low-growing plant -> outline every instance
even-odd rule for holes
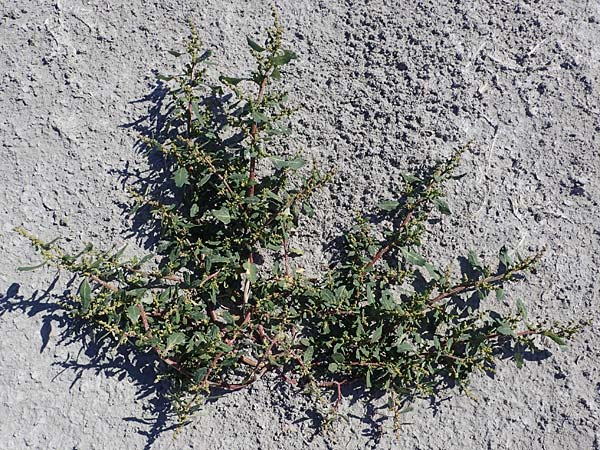
[[[174,389],[173,401],[183,423],[213,389],[237,390],[252,384],[268,371],[278,373],[281,379],[313,394],[320,411],[334,413],[342,399],[342,385],[358,380],[369,390],[386,391],[397,426],[402,400],[415,395],[436,395],[442,388],[456,384],[465,389],[472,372],[492,371],[499,356],[508,352],[520,368],[526,352],[535,352],[545,336],[561,346],[578,330],[578,325],[538,322],[529,318],[524,301],[507,302],[503,289],[533,270],[542,253],[524,258],[501,248],[497,266],[479,261],[476,251],[468,253],[469,272],[458,278],[424,258],[419,252],[427,234],[426,223],[432,214],[450,214],[442,186],[455,175],[464,147],[447,160],[404,176],[397,196],[376,206],[377,224],[365,212],[344,236],[344,247],[328,270],[316,277],[307,276],[293,259],[302,252],[290,246],[291,236],[314,212],[311,195],[333,178],[289,149],[286,120],[292,112],[282,82],[287,67],[297,56],[282,45],[282,28],[275,13],[275,25],[268,30],[265,42],[246,41],[256,65],[250,74],[239,77],[222,76],[211,82],[210,51],[204,51],[194,28],[184,53],[171,52],[186,62],[181,74],[161,78],[171,93],[166,125],[157,135],[143,138],[148,152],[160,151],[171,175],[150,192],[132,191],[135,213],[148,209],[159,228],[160,238],[153,253],[143,258],[123,259],[125,249],[102,251],[88,244],[77,254],[66,253],[55,242],[45,243],[20,228],[42,254],[42,266],[56,266],[80,277],[79,289],[64,306],[73,317],[93,324],[122,343],[131,342],[141,351],[153,351],[164,364],[164,372]],[[494,292],[497,302],[484,301]]]

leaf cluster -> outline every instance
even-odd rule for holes
[[[146,207],[160,227],[160,239],[153,253],[143,258],[124,259],[125,248],[101,252],[88,243],[79,254],[66,254],[55,242],[45,243],[21,229],[39,250],[44,262],[27,270],[49,265],[63,268],[81,278],[79,289],[67,307],[73,316],[94,324],[121,342],[131,341],[142,351],[153,351],[160,358],[176,391],[174,402],[184,421],[214,387],[233,391],[254,383],[268,371],[277,373],[287,382],[308,390],[328,405],[325,393],[333,387],[335,398],[332,411],[339,405],[342,385],[355,382],[390,393],[390,407],[398,420],[400,397],[435,394],[448,385],[466,386],[473,371],[492,371],[498,358],[508,353],[520,368],[527,354],[537,351],[544,335],[562,346],[578,329],[578,325],[549,324],[532,320],[523,301],[508,302],[504,288],[532,270],[542,254],[522,258],[502,247],[495,265],[483,264],[473,250],[467,257],[471,271],[457,278],[420,254],[427,234],[426,222],[434,214],[451,214],[442,189],[446,181],[456,178],[455,171],[466,148],[459,149],[451,158],[403,177],[396,196],[377,205],[378,226],[361,214],[354,227],[345,234],[344,250],[338,261],[317,278],[308,278],[293,259],[302,252],[289,246],[290,239],[314,212],[310,196],[332,178],[288,148],[289,117],[292,112],[281,80],[296,55],[283,47],[282,29],[277,17],[264,42],[246,39],[256,65],[250,73],[241,77],[221,76],[211,83],[210,51],[205,51],[194,28],[185,52],[170,52],[184,62],[181,74],[160,77],[170,90],[167,130],[145,141],[148,149],[161,152],[171,173],[153,195],[133,191],[134,212]]]

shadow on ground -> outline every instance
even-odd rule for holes
[[[137,398],[147,402],[152,416],[147,419],[126,416],[123,420],[144,425],[146,429],[140,432],[147,439],[147,450],[161,433],[177,427],[176,418],[168,399],[169,385],[163,381],[157,381],[157,375],[160,371],[159,362],[153,355],[141,352],[129,344],[121,345],[110,337],[98,335],[96,330],[79,320],[70,318],[64,306],[69,300],[70,291],[64,291],[61,295],[53,292],[58,280],[58,276],[44,292],[35,291],[33,295],[27,298],[19,293],[21,286],[14,282],[0,299],[0,318],[11,313],[22,313],[30,317],[41,316],[42,324],[40,331],[40,354],[46,349],[53,329],[58,330],[58,345],[80,345],[78,352],[73,357],[69,354],[65,360],[53,363],[62,369],[55,377],[68,370],[74,372],[75,376],[70,387],[74,387],[85,371],[91,371],[97,375],[102,374],[109,378],[115,378],[120,381],[127,378],[133,383],[137,390]],[[86,357],[84,362],[79,361],[82,354]]]

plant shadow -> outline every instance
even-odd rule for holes
[[[125,167],[110,171],[119,177],[122,188],[145,198],[150,198],[163,204],[177,204],[182,199],[173,179],[173,161],[160,149],[165,145],[178,141],[183,120],[173,117],[174,104],[168,87],[155,72],[156,80],[149,93],[140,99],[134,100],[130,104],[143,104],[148,105],[146,113],[134,121],[120,125],[121,128],[133,131],[138,137],[133,147],[144,160],[144,168],[126,163]],[[136,207],[134,203],[118,203],[124,214],[131,217],[132,225],[124,237],[135,239],[137,243],[147,249],[155,248],[160,239],[160,224],[152,215],[150,206]],[[231,97],[231,94],[222,94],[212,89],[202,97],[197,106],[211,111],[211,121],[210,125],[215,132],[222,131],[227,125],[224,109]],[[231,148],[235,148],[237,136],[230,136],[226,141]],[[202,144],[202,138],[197,138],[198,143]]]
[[[128,378],[137,389],[137,399],[144,400],[148,406],[149,418],[123,417],[124,421],[137,423],[143,426],[139,432],[147,439],[145,449],[150,449],[160,434],[178,427],[177,416],[169,399],[172,388],[168,382],[156,378],[163,371],[162,363],[153,353],[144,353],[130,343],[120,343],[106,335],[99,335],[98,329],[70,316],[67,311],[70,301],[75,278],[69,279],[63,292],[57,289],[59,278],[58,274],[44,291],[36,290],[29,298],[20,294],[21,285],[13,282],[4,293],[0,293],[0,317],[12,313],[21,313],[31,317],[41,317],[42,325],[40,329],[40,354],[47,348],[53,331],[58,332],[57,345],[79,345],[78,352],[52,364],[60,369],[55,378],[67,370],[75,373],[71,388],[80,380],[84,372],[91,371],[119,381]],[[141,169],[127,162],[122,169],[110,172],[118,174],[123,190],[130,189],[138,193],[152,195],[159,199],[166,199],[170,194],[169,184],[165,185],[165,179],[169,179],[167,162],[160,151],[148,143],[148,139],[154,139],[160,143],[170,138],[167,120],[170,107],[167,96],[169,91],[163,82],[156,80],[149,94],[131,103],[148,105],[148,112],[134,122],[120,126],[134,131],[140,136],[135,145],[138,152],[145,156],[146,168]],[[134,238],[138,244],[147,249],[155,246],[158,240],[158,229],[147,208],[133,209],[132,204],[119,204],[125,214],[130,214],[133,220],[132,225],[124,237]]]
[[[171,107],[167,99],[169,92],[168,87],[161,81],[157,79],[150,92],[145,96],[130,103],[148,105],[147,112],[135,121],[123,124],[119,127],[134,131],[138,137],[133,147],[138,154],[144,157],[145,164],[143,168],[126,163],[122,169],[113,169],[111,173],[115,174],[119,177],[122,189],[133,191],[143,196],[149,196],[160,201],[168,201],[172,195],[172,182],[164,182],[170,179],[169,163],[164,155],[151,140],[160,145],[167,141],[170,136],[168,118]],[[138,208],[132,203],[118,203],[124,214],[131,216],[132,224],[124,238],[128,239],[133,238],[146,249],[152,248],[157,244],[159,237],[159,229],[156,222],[152,217],[150,209],[146,207]]]
[[[143,400],[148,404],[151,417],[142,419],[135,417],[123,417],[124,421],[137,423],[145,427],[138,432],[146,439],[145,449],[150,449],[161,433],[177,428],[176,416],[168,398],[170,387],[167,382],[156,380],[160,369],[158,359],[151,354],[141,352],[129,344],[120,344],[110,337],[98,335],[96,330],[80,320],[72,319],[65,310],[65,304],[69,303],[70,289],[59,294],[54,292],[59,279],[58,275],[44,292],[35,291],[29,298],[19,294],[21,286],[17,283],[11,284],[4,295],[0,296],[0,317],[13,313],[21,313],[31,317],[41,316],[42,324],[40,331],[40,354],[48,347],[52,331],[57,331],[57,345],[72,346],[80,346],[75,355],[68,354],[64,360],[52,364],[61,370],[51,379],[54,380],[67,370],[75,373],[70,389],[74,387],[81,378],[84,372],[92,371],[97,375],[101,375],[121,381],[127,378],[136,387],[138,400]]]
[[[382,438],[392,430],[393,414],[390,409],[388,395],[384,390],[370,389],[360,380],[341,385],[341,392],[342,404],[339,410],[335,409],[337,394],[334,388],[327,398],[328,403],[327,412],[320,412],[313,408],[306,411],[304,416],[291,421],[295,424],[309,423],[308,428],[312,431],[308,439],[311,443],[318,437],[327,438],[331,431],[331,416],[341,422],[352,420],[352,425],[367,441],[369,445],[379,446]],[[400,421],[397,425],[401,426],[412,425],[407,414],[411,412],[417,400],[424,400],[425,407],[435,416],[440,412],[441,405],[451,399],[451,395],[420,396],[407,394],[397,398],[398,414]],[[332,434],[332,442],[335,441],[335,434]],[[290,415],[293,411],[289,409]]]

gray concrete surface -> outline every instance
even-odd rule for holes
[[[16,267],[37,259],[33,251],[12,229],[22,224],[44,238],[67,236],[66,246],[91,240],[104,247],[125,242],[130,225],[117,204],[127,199],[118,171],[145,167],[144,159],[134,151],[135,131],[122,126],[146,114],[150,104],[135,101],[152,91],[154,70],[169,72],[174,62],[165,52],[183,42],[188,17],[197,23],[208,45],[217,50],[219,68],[238,75],[248,61],[244,35],[254,35],[270,22],[267,0],[158,0],[0,0],[0,312],[0,449],[337,449],[387,448],[402,449],[472,449],[575,450],[600,448],[600,370],[599,366],[600,166],[600,1],[550,0],[490,1],[310,0],[279,1],[287,40],[300,56],[288,78],[293,100],[303,106],[296,125],[295,143],[324,167],[338,167],[338,180],[317,198],[322,210],[299,238],[309,240],[306,270],[317,270],[327,259],[321,243],[340,234],[363,204],[371,205],[394,190],[400,172],[414,163],[449,154],[452,148],[473,138],[475,145],[462,166],[471,175],[450,186],[449,202],[455,214],[434,228],[429,250],[443,262],[456,263],[455,256],[476,247],[492,259],[502,244],[525,251],[549,247],[538,274],[509,292],[527,300],[533,315],[564,320],[585,316],[591,324],[564,353],[552,346],[550,357],[519,369],[501,362],[495,377],[475,376],[471,391],[478,401],[455,395],[432,408],[428,402],[417,402],[398,437],[389,432],[378,440],[369,435],[375,424],[390,427],[375,408],[356,402],[346,406],[351,423],[339,422],[331,434],[312,436],[305,401],[267,382],[209,404],[176,439],[152,418],[165,406],[158,396],[161,385],[153,386],[153,362],[150,357],[128,358],[122,353],[100,356],[88,338],[63,339],[64,321],[52,305],[53,295],[42,296],[55,274],[48,271],[17,273]],[[69,278],[64,274],[54,288],[59,294]]]

